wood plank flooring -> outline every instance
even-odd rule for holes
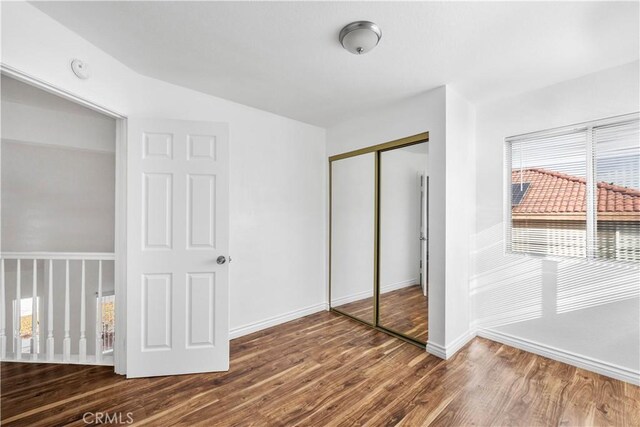
[[[477,337],[450,360],[443,361],[414,346],[334,313],[322,312],[234,340],[231,345],[230,372],[128,380],[112,373],[109,367],[14,363],[1,363],[1,417],[3,426],[84,425],[83,414],[99,412],[119,415],[126,422],[128,412],[136,425],[168,426],[173,425],[242,426],[347,426],[352,425],[455,426],[484,425],[559,426],[586,426],[591,425],[640,426],[640,388]]]
[[[428,299],[424,296],[420,285],[414,285],[385,293],[380,295],[380,325],[397,332],[404,334],[424,343],[428,340]],[[369,323],[373,323],[373,297],[352,302],[338,307],[339,310]]]
[[[428,302],[427,298],[424,294],[420,285],[414,285],[380,295],[379,313],[381,326],[385,327],[404,334],[424,343],[426,343],[428,338]]]
[[[373,324],[374,318],[373,320],[374,313],[373,309],[374,301],[373,295],[372,297],[365,298],[344,304],[337,306],[332,306],[338,309],[342,312],[348,314],[369,324]]]

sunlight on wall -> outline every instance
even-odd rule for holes
[[[551,316],[625,300],[640,298],[640,266],[628,263],[617,263],[596,261],[588,262],[581,260],[548,260],[520,255],[505,254],[503,242],[503,224],[500,223],[478,233],[475,237],[475,250],[472,254],[473,275],[470,286],[470,293],[474,303],[474,318],[478,328],[491,328],[539,318],[545,316]]]
[[[541,262],[535,259],[529,259],[517,256],[505,256],[503,242],[503,224],[499,224],[481,232],[476,235],[476,249],[472,254],[472,265],[475,273],[471,279],[470,293],[475,307],[475,317],[478,327],[494,327],[539,318],[542,314],[543,280]]]
[[[591,263],[579,262],[573,263],[564,261],[558,264],[557,287],[557,312],[562,313],[591,307],[623,300],[640,297],[640,266],[630,264],[597,262]]]

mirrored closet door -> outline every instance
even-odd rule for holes
[[[374,238],[375,216],[375,152],[338,160],[331,162],[331,307],[343,313],[367,323],[374,325],[374,263],[375,249]]]
[[[379,324],[392,331],[426,343],[428,330],[427,305],[426,261],[427,211],[427,142],[380,152],[380,198],[379,307]]]
[[[339,155],[330,158],[330,297],[331,309],[417,345],[425,346],[428,334],[428,162],[428,132],[418,135]]]

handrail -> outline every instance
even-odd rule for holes
[[[5,259],[14,259],[12,260],[22,259],[33,260],[31,259],[46,260],[102,260],[104,261],[115,260],[115,253],[78,252],[0,252],[0,258]]]

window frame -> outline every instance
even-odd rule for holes
[[[597,246],[597,188],[595,164],[596,154],[593,138],[593,129],[603,126],[634,121],[640,121],[640,112],[625,114],[548,129],[509,136],[504,138],[503,150],[503,251],[505,255],[518,256],[543,260],[614,264],[637,266],[637,261],[611,259],[598,257],[596,252]],[[584,257],[580,256],[542,254],[538,253],[519,251],[513,251],[512,245],[512,143],[538,137],[547,137],[574,132],[586,132],[586,236],[586,253]]]
[[[102,293],[101,297],[99,296],[97,292],[95,293],[96,307],[96,323],[99,319],[101,326],[103,325],[103,318],[98,319],[98,313],[100,313],[99,308],[100,304],[104,304],[105,297],[114,297],[114,306],[115,304],[115,290],[110,290],[112,291],[107,291]],[[113,355],[115,346],[115,340],[112,346],[109,350],[105,350],[103,345],[102,355],[104,356],[109,355]],[[115,321],[114,323],[114,331],[115,329]],[[105,312],[102,312],[103,317]],[[100,298],[102,298],[102,302],[101,303]]]
[[[41,300],[41,296],[36,296],[36,311],[35,315],[36,319],[36,338],[35,336],[36,353],[40,353],[40,340],[42,335],[41,326],[40,306]],[[15,321],[16,317],[21,320],[22,316],[21,315],[22,301],[30,300],[30,305],[32,306],[34,297],[25,297],[27,296],[19,298],[21,299],[13,298],[13,307],[12,320]],[[22,340],[23,340],[21,326],[18,331],[20,337],[21,347],[21,354],[32,354],[33,349],[29,345],[29,352],[22,351],[26,348],[22,344]],[[30,342],[34,337],[32,336],[27,338]],[[33,317],[33,310],[31,314]],[[14,340],[16,337],[13,337]]]

